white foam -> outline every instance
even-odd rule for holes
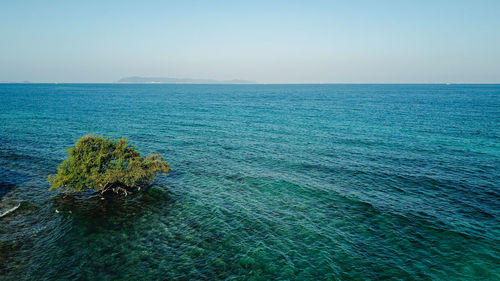
[[[19,208],[20,204],[20,202],[18,205],[0,214],[0,218],[3,217]]]

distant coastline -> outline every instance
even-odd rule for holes
[[[458,85],[500,85],[500,82],[428,82],[424,83],[418,82],[396,83],[392,82],[381,83],[377,82],[362,82],[358,83],[350,82],[317,82],[287,83],[262,83],[252,80],[241,80],[237,79],[231,80],[221,80],[199,79],[181,78],[183,79],[173,78],[160,78],[138,77],[128,77],[112,82],[92,82],[84,81],[86,82],[68,81],[61,82],[47,81],[0,81],[0,85],[5,84],[237,84],[248,84],[271,85],[443,85],[447,86]],[[139,78],[138,81],[134,79]]]
[[[132,83],[137,84],[135,83],[156,84],[255,84],[258,82],[251,80],[244,80],[240,79],[226,80],[201,79],[183,78],[156,77],[146,77],[135,76],[131,77],[126,77],[119,80],[115,83]]]

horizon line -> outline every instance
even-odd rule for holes
[[[135,85],[156,85],[160,84],[167,85],[500,85],[500,82],[314,82],[270,83],[263,83],[259,82],[251,83],[188,83],[162,82],[34,82],[28,81],[22,82],[0,81],[0,84],[112,84]]]

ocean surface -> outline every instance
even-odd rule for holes
[[[500,85],[160,85],[84,84],[0,84],[0,280],[371,280],[500,280]],[[151,189],[125,197],[102,199],[85,194],[64,196],[56,191],[48,191],[47,177],[66,156],[65,151],[80,137],[90,133],[114,137],[127,137],[143,154],[160,153],[171,164],[172,171],[168,177],[160,177]]]

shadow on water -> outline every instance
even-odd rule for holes
[[[21,202],[20,207],[13,213],[1,219],[2,229],[0,233],[0,273],[7,280],[34,280],[59,278],[70,280],[77,276],[87,276],[91,279],[100,277],[94,275],[95,270],[107,276],[126,270],[119,265],[130,264],[126,254],[131,251],[142,237],[144,224],[159,214],[166,217],[175,201],[171,192],[161,186],[153,186],[144,190],[125,196],[107,196],[103,199],[92,194],[59,194],[44,203],[33,206],[25,202]]]
[[[153,186],[144,190],[130,194],[127,196],[117,196],[113,194],[106,195],[102,198],[96,194],[60,194],[52,198],[51,202],[55,213],[63,215],[64,217],[72,219],[74,224],[82,223],[93,227],[106,228],[111,228],[114,226],[122,227],[127,224],[134,223],[134,219],[142,215],[147,212],[173,204],[174,200],[171,192],[158,186]]]

